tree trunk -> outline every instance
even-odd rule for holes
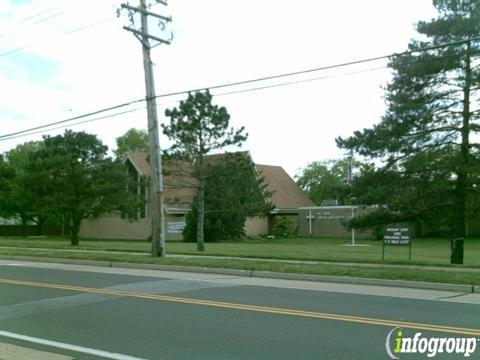
[[[451,264],[463,264],[463,259],[464,255],[463,250],[463,241],[465,237],[465,225],[466,219],[465,215],[466,209],[465,202],[466,204],[466,176],[465,172],[458,172],[456,184],[454,206],[452,217],[452,222],[450,226],[450,231],[452,239],[452,245]]]
[[[465,85],[463,91],[463,105],[460,156],[459,167],[457,173],[457,177],[454,196],[455,196],[451,227],[451,234],[453,238],[451,261],[452,264],[463,264],[464,252],[463,243],[466,233],[466,215],[467,193],[470,158],[470,146],[469,142],[470,126],[470,95],[472,83],[472,74],[470,52],[470,43],[467,43],[465,71]]]
[[[27,236],[27,221],[25,216],[23,215],[21,215],[22,229],[22,237],[26,238]]]
[[[43,231],[44,219],[43,219],[40,217],[39,217],[36,224],[36,234],[39,236],[43,235]]]
[[[205,208],[205,181],[203,173],[198,182],[197,193],[197,251],[205,251],[204,238],[204,230]]]
[[[71,245],[74,246],[78,246],[79,244],[79,240],[78,235],[80,227],[80,221],[76,215],[73,215],[72,218],[71,237]]]

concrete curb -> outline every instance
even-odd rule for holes
[[[282,273],[259,271],[252,271],[252,277],[274,278],[283,279],[301,280],[323,282],[330,282],[352,284],[365,285],[380,286],[399,287],[420,289],[449,291],[467,293],[473,293],[475,287],[472,285],[459,284],[437,283],[401,280],[380,279],[370,278],[362,278],[342,276],[317,275],[309,274]],[[480,293],[480,287],[476,287],[477,292]]]
[[[228,275],[239,276],[252,277],[252,270],[230,269],[199,267],[173,265],[144,264],[129,263],[121,262],[111,262],[110,265],[112,267],[119,268],[142,269],[154,270],[171,271],[187,272],[202,273],[207,273]]]
[[[51,263],[105,267],[170,271],[198,273],[205,273],[262,278],[324,282],[380,286],[401,287],[408,288],[457,292],[466,293],[480,293],[480,286],[461,284],[435,283],[414,281],[351,277],[307,274],[287,273],[232,269],[182,266],[174,265],[145,264],[118,262],[86,260],[65,259],[19,256],[10,256],[0,255],[0,260],[4,260]]]
[[[25,261],[34,262],[55,263],[64,264],[85,265],[90,266],[111,267],[112,263],[108,261],[86,260],[68,259],[40,257],[18,256],[9,255],[5,256],[6,255],[0,255],[0,260]]]

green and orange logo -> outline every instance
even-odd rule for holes
[[[463,354],[464,357],[469,357],[475,352],[479,339],[473,337],[469,338],[439,337],[423,337],[421,332],[417,332],[413,337],[406,337],[402,328],[397,327],[390,331],[387,336],[385,344],[386,351],[390,358],[395,360],[399,359],[400,354],[425,354],[428,358],[432,358],[439,354]]]

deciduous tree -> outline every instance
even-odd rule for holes
[[[115,151],[115,157],[120,158],[127,153],[126,152],[130,150],[135,151],[148,152],[148,143],[149,139],[147,131],[141,129],[131,128],[123,135],[117,138],[116,137],[116,142],[117,148]]]
[[[3,203],[2,207],[6,216],[18,218],[22,224],[22,237],[27,235],[26,229],[28,221],[34,222],[38,225],[40,232],[45,218],[39,199],[33,191],[31,185],[31,175],[28,170],[28,164],[33,154],[42,146],[42,142],[29,142],[19,145],[5,154],[5,164],[8,168],[10,173],[3,195]]]
[[[40,197],[46,210],[52,213],[63,215],[70,222],[71,236],[71,245],[79,245],[78,233],[83,219],[97,216],[103,213],[119,209],[123,206],[130,205],[131,194],[128,190],[126,171],[119,160],[115,161],[107,156],[107,147],[95,135],[67,130],[63,135],[53,136],[44,136],[43,146],[34,153],[29,166],[33,189],[36,195]]]
[[[353,177],[362,164],[348,157],[343,159],[335,160],[316,161],[309,164],[296,176],[297,183],[309,196],[316,205],[321,205],[323,200],[333,199],[338,200],[339,204],[343,204],[350,203],[350,184]]]

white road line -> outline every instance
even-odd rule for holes
[[[28,342],[47,346],[71,351],[81,353],[97,356],[109,359],[122,360],[147,360],[145,359],[139,358],[117,353],[115,353],[79,346],[64,343],[43,339],[33,337],[14,333],[5,331],[0,331],[0,336],[24,341]]]

